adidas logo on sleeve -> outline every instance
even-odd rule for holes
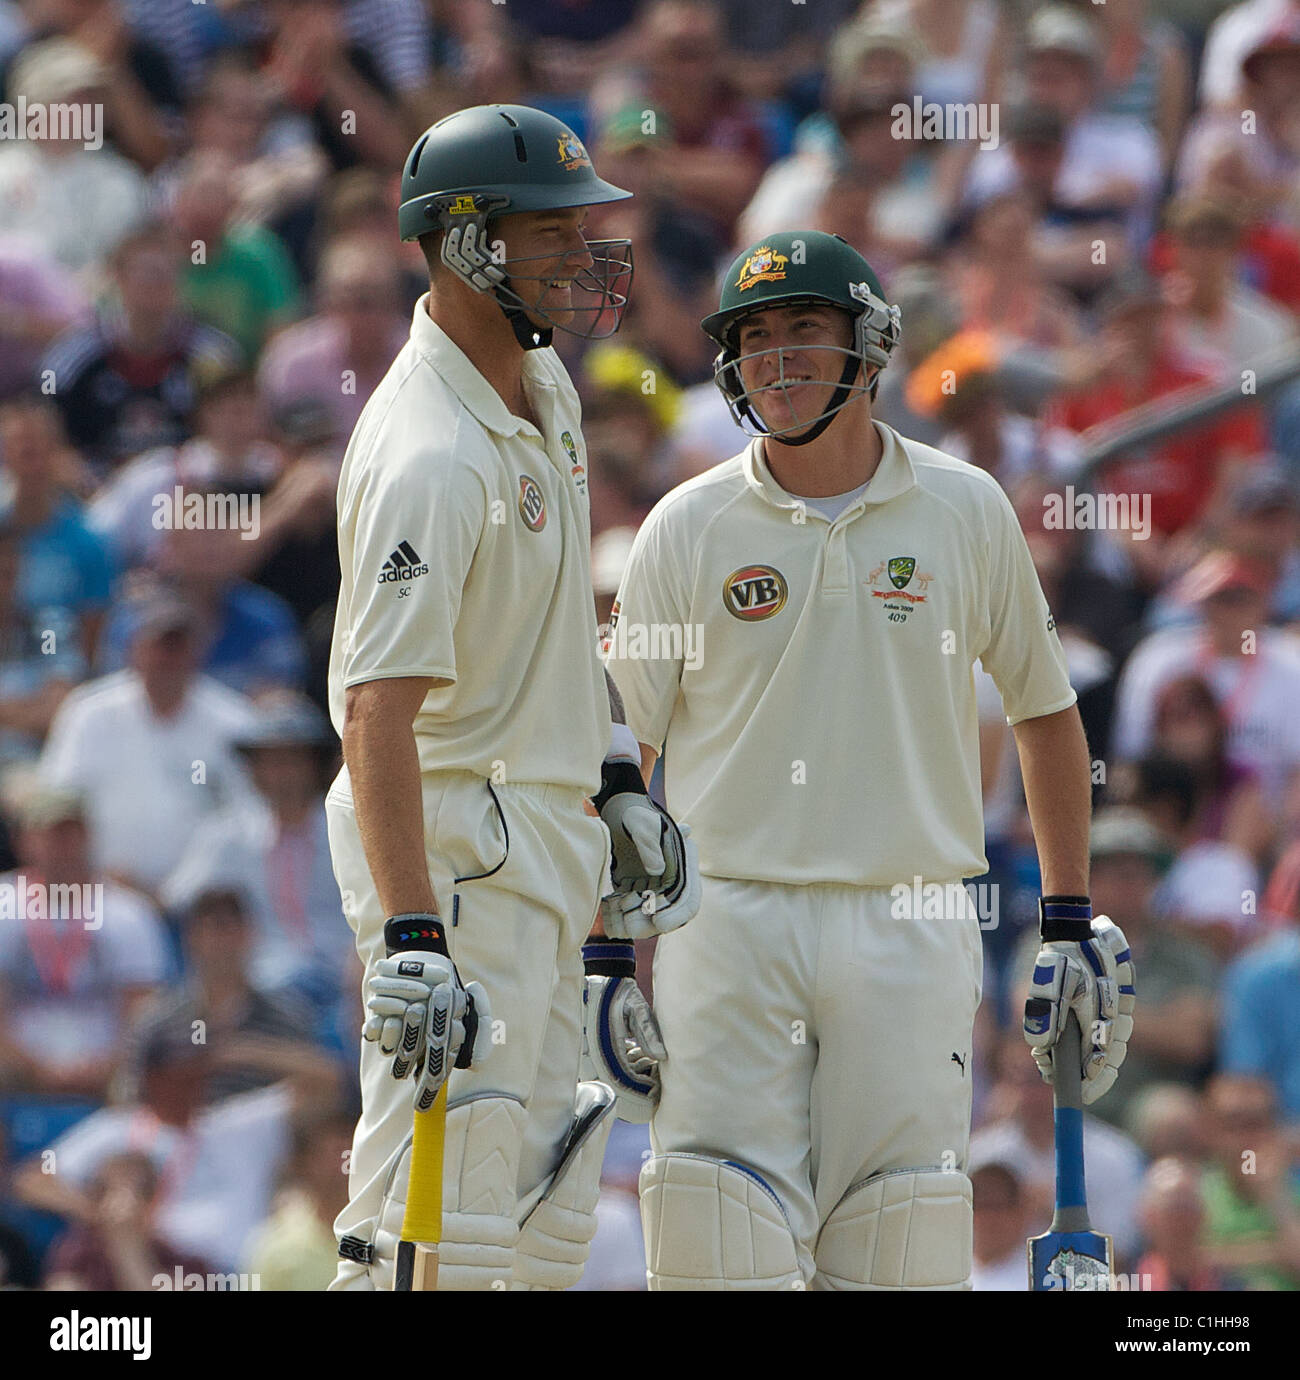
[[[388,583],[412,580],[428,572],[428,564],[423,562],[409,542],[403,540],[384,563],[378,576],[378,583]]]

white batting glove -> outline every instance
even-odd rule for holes
[[[1076,1014],[1082,1036],[1082,1101],[1088,1105],[1100,1098],[1115,1082],[1132,1032],[1135,1001],[1134,969],[1128,944],[1120,928],[1104,915],[1087,919],[1090,906],[1084,898],[1044,898],[1041,903],[1044,942],[1038,954],[1025,1008],[1024,1033],[1044,1081],[1052,1083],[1052,1052],[1071,1010]]]
[[[582,948],[586,978],[584,994],[582,1078],[606,1083],[615,1091],[618,1118],[639,1125],[649,1122],[660,1097],[659,1065],[668,1057],[656,1019],[635,978],[635,955],[632,943],[591,940]]]
[[[639,771],[628,762],[605,762],[602,789],[594,802],[611,837],[611,880],[615,891],[601,902],[604,931],[609,938],[633,940],[671,931],[688,922],[698,911],[702,892],[697,850],[690,836],[689,826],[680,826],[651,799],[642,782]]]
[[[362,1033],[365,1040],[379,1044],[380,1051],[391,1058],[394,1079],[414,1078],[416,1110],[428,1110],[452,1067],[467,1068],[482,1062],[490,1048],[491,1014],[487,993],[477,981],[464,985],[445,947],[440,917],[427,915],[405,915],[392,918],[384,926],[388,956],[378,961],[367,985],[367,1018]]]

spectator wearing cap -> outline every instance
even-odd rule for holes
[[[49,784],[79,791],[85,802],[95,865],[152,894],[177,863],[202,819],[249,797],[251,789],[232,743],[256,719],[251,702],[197,671],[199,649],[195,611],[177,596],[158,590],[141,603],[134,625],[130,668],[83,684],[69,695],[56,715],[39,766]]]
[[[308,397],[328,405],[334,418],[336,441],[345,444],[358,420],[364,404],[387,371],[410,332],[400,295],[401,277],[395,259],[378,257],[368,236],[337,239],[323,251],[316,286],[317,314],[280,332],[262,353],[258,377],[264,397],[274,409]]]
[[[1300,1005],[1295,996],[1300,987],[1300,841],[1296,841],[1279,858],[1261,902],[1262,919],[1275,931],[1241,954],[1227,970],[1223,984],[1223,1012],[1218,1064],[1224,1073],[1265,1080],[1272,1089],[1283,1119],[1292,1124],[1300,1123]]]
[[[1237,115],[1242,107],[1240,84],[1242,62],[1254,49],[1281,25],[1300,12],[1300,7],[1295,0],[1242,0],[1221,12],[1209,29],[1202,55],[1200,75],[1200,96],[1207,106],[1228,108]]]
[[[49,120],[40,136],[0,140],[0,231],[20,235],[58,263],[84,277],[89,287],[89,272],[144,218],[147,187],[139,169],[112,149],[94,144],[98,131],[83,119],[83,129]],[[103,114],[109,76],[103,63],[82,44],[60,35],[25,46],[8,69],[4,100],[17,106],[25,100],[29,110],[63,103]]]
[[[1134,760],[1150,752],[1157,701],[1162,688],[1175,678],[1195,672],[1205,678],[1223,707],[1228,723],[1227,751],[1231,759],[1256,771],[1272,808],[1277,809],[1293,790],[1300,761],[1300,718],[1294,711],[1300,699],[1300,653],[1287,635],[1267,626],[1271,586],[1267,572],[1234,553],[1214,549],[1182,577],[1176,596],[1199,610],[1200,626],[1167,628],[1153,633],[1138,644],[1123,671],[1118,689],[1112,755],[1119,760]]]
[[[597,80],[590,99],[597,126],[624,109],[652,110],[660,133],[648,150],[654,162],[654,173],[671,199],[694,215],[708,220],[725,240],[753,194],[769,156],[767,142],[757,111],[741,94],[729,76],[722,11],[713,0],[650,0],[641,13],[627,49],[637,60],[637,69],[617,65]]]
[[[157,1234],[156,1220],[162,1187],[158,1170],[145,1152],[127,1150],[104,1161],[92,1176],[85,1196],[90,1218],[75,1223],[54,1245],[44,1264],[44,1287],[48,1290],[108,1292],[146,1292],[158,1288],[160,1275],[168,1288],[175,1288],[176,1273],[205,1281],[212,1270],[208,1261],[174,1248]]]
[[[249,972],[257,931],[241,891],[214,887],[199,894],[182,911],[182,943],[185,977],[183,985],[157,997],[140,1014],[131,1038],[144,1045],[171,1030],[199,1031],[211,1054],[203,1098],[210,1103],[265,1087],[296,1074],[307,1074],[323,1087],[339,1074],[336,1064],[312,1044],[311,1032],[317,1015],[301,992],[268,992],[255,983]]]
[[[1152,588],[1163,582],[1169,558],[1165,540],[1215,514],[1238,471],[1256,461],[1266,448],[1266,439],[1256,413],[1240,407],[1143,449],[1138,455],[1122,455],[1104,465],[1099,482],[1106,491],[1149,497],[1149,532],[1143,540],[1124,540],[1122,545],[1142,584]],[[1101,330],[1094,375],[1085,385],[1062,394],[1054,405],[1054,420],[1079,433],[1181,389],[1212,385],[1213,376],[1184,362],[1170,343],[1168,308],[1154,279],[1134,270],[1116,279],[1100,302]]]
[[[972,1133],[968,1159],[973,1166],[995,1162],[1011,1165],[1024,1185],[1025,1209],[1036,1230],[1045,1230],[1051,1217],[1055,1176],[1052,1089],[1025,1054],[1023,1035],[1017,1030],[1006,1032],[995,1049],[986,1121]],[[1142,1155],[1130,1138],[1095,1115],[1108,1096],[1083,1113],[1084,1151],[1087,1165],[1090,1214],[1094,1229],[1113,1235],[1118,1270],[1134,1258],[1138,1243],[1135,1209],[1142,1170]],[[1022,1237],[1021,1264],[1026,1269]]]
[[[979,1291],[1025,1291],[1028,1277],[1025,1242],[1034,1229],[1028,1209],[1026,1189],[1019,1167],[1015,1163],[994,1158],[985,1158],[971,1163],[969,1171],[973,1198],[973,1264],[970,1288]]]
[[[48,397],[30,394],[0,404],[0,460],[3,464],[4,493],[0,500],[1,519],[16,533],[21,553],[15,596],[18,607],[58,641],[63,639],[65,652],[75,650],[91,662],[113,588],[114,565],[108,545],[88,526],[81,503],[65,487],[76,475],[76,461],[69,454],[59,412]]]
[[[1241,103],[1203,111],[1190,128],[1180,156],[1178,182],[1183,186],[1199,184],[1212,175],[1212,166],[1229,156],[1240,162],[1237,178],[1251,187],[1255,214],[1283,222],[1292,232],[1300,230],[1300,199],[1296,192],[1300,161],[1293,130],[1300,113],[1300,9],[1293,5],[1264,30],[1258,32],[1239,60]]]
[[[1108,914],[1126,934],[1142,987],[1142,1007],[1129,1046],[1123,1085],[1093,1106],[1094,1114],[1116,1127],[1123,1127],[1135,1099],[1148,1084],[1171,1081],[1194,1086],[1209,1066],[1215,1034],[1217,965],[1205,947],[1173,928],[1155,913],[1156,890],[1169,861],[1169,845],[1140,812],[1119,806],[1100,810],[1093,819],[1090,845],[1092,898],[1098,914]],[[1022,989],[1027,989],[1036,954],[1025,939],[1020,945],[1014,969]]]
[[[126,1100],[101,1108],[84,1118],[16,1171],[14,1193],[26,1205],[55,1213],[71,1223],[94,1223],[97,1213],[89,1192],[95,1176],[107,1162],[127,1152],[143,1152],[159,1173],[161,1188],[153,1221],[158,1238],[174,1250],[204,1258],[219,1272],[238,1271],[251,1233],[265,1216],[289,1148],[294,1113],[335,1096],[333,1070],[328,1084],[317,1079],[315,1066],[298,1070],[290,1079],[210,1105],[205,1100],[205,1084],[212,1062],[211,1052],[188,1027],[157,1029],[138,1051],[133,1071],[134,1088]],[[50,1175],[41,1168],[51,1154],[59,1172]]]
[[[140,587],[161,586],[175,594],[193,610],[200,668],[213,679],[242,694],[255,695],[268,690],[302,688],[306,677],[306,648],[292,610],[278,595],[240,576],[244,564],[255,559],[260,530],[260,503],[256,495],[233,494],[219,485],[209,485],[185,495],[184,502],[218,500],[215,517],[189,526],[176,520],[174,504],[157,561],[157,577],[139,580]],[[141,607],[149,599],[130,587],[112,608],[105,629],[98,668],[109,674],[129,664]]]
[[[1230,1287],[1228,1280],[1207,1261],[1203,1241],[1206,1212],[1201,1195],[1199,1169],[1185,1160],[1171,1155],[1154,1161],[1143,1178],[1139,1207],[1139,1219],[1145,1250],[1136,1267],[1140,1287],[1155,1292],[1190,1291],[1218,1291]]]
[[[282,241],[265,226],[236,220],[238,163],[230,153],[215,149],[192,152],[178,167],[175,192],[169,216],[183,243],[202,246],[202,258],[191,257],[182,281],[182,300],[197,319],[225,333],[238,343],[247,362],[255,361],[270,335],[296,319],[300,311],[299,286],[295,267]]]
[[[173,232],[153,222],[132,232],[116,246],[106,260],[113,293],[92,325],[73,329],[54,342],[41,364],[55,382],[54,396],[72,442],[103,475],[154,446],[175,445],[192,434],[196,368],[238,363],[239,349],[233,340],[211,327],[193,320],[181,307],[179,296],[183,260]]]
[[[1221,380],[1239,381],[1242,370],[1257,365],[1261,357],[1276,353],[1295,339],[1295,323],[1290,314],[1241,281],[1241,247],[1245,226],[1243,214],[1232,206],[1204,199],[1177,201],[1166,211],[1172,262],[1162,284],[1169,305],[1172,343],[1194,367],[1203,369]]]
[[[1278,1122],[1275,1093],[1269,1083],[1261,1078],[1221,1073],[1211,1080],[1204,1096],[1212,1158],[1201,1177],[1202,1200],[1205,1206],[1204,1259],[1227,1278],[1227,1288],[1243,1290],[1300,1290],[1300,1182],[1295,1174],[1297,1149],[1287,1129]]]
[[[186,910],[205,889],[236,888],[246,899],[253,925],[252,980],[269,992],[290,987],[308,993],[322,1015],[334,1015],[325,1007],[353,988],[358,972],[352,934],[344,920],[325,830],[324,791],[337,755],[337,744],[320,711],[305,697],[281,694],[256,705],[254,719],[234,736],[234,743],[245,758],[257,793],[255,802],[211,817],[196,829],[162,890],[170,907]]]
[[[14,524],[0,519],[0,768],[35,760],[55,714],[67,693],[85,676],[86,661],[75,639],[48,635],[52,630],[41,625],[49,621],[22,608],[17,598],[22,562],[22,534]]]
[[[1093,27],[1079,10],[1055,3],[1036,10],[1028,22],[1024,75],[1027,100],[1055,111],[1065,124],[1062,154],[1054,185],[1054,202],[1083,219],[1120,221],[1132,247],[1140,246],[1147,237],[1162,178],[1160,145],[1148,127],[1134,118],[1103,114],[1096,108],[1101,92],[1103,52]],[[968,187],[968,197],[976,203],[1018,184],[1016,161],[1005,144],[973,160]]]
[[[139,894],[107,881],[91,861],[84,805],[76,793],[29,782],[17,803],[17,869],[0,878],[0,1081],[20,1091],[101,1099],[120,1060],[128,1025],[169,973],[166,939],[157,911]]]

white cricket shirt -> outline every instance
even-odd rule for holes
[[[427,294],[416,304],[410,338],[364,408],[344,456],[337,497],[341,579],[329,673],[330,719],[342,734],[345,688],[376,679],[422,676],[436,679],[413,724],[423,772],[459,768],[504,781],[572,786],[590,795],[599,788],[601,764],[611,735],[608,696],[600,661],[589,567],[590,527],[586,467],[577,394],[553,349],[525,353],[523,385],[543,432],[516,415],[426,312]]]
[[[876,886],[967,877],[985,872],[973,663],[979,658],[998,686],[1010,723],[1063,710],[1075,701],[1058,637],[1014,510],[989,474],[874,423],[883,441],[883,459],[865,492],[831,523],[775,483],[756,441],[742,454],[676,488],[657,505],[638,534],[614,611],[606,663],[625,699],[629,726],[640,741],[664,749],[667,807],[695,831],[703,871],[711,875],[799,884],[836,883]]]

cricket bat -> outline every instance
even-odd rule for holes
[[[1071,1011],[1053,1054],[1054,1124],[1056,1168],[1056,1191],[1054,1213],[1049,1231],[1028,1240],[1029,1291],[1069,1290],[1106,1291],[1113,1275],[1113,1245],[1110,1236],[1092,1230],[1087,1212],[1083,1142],[1081,1052],[1082,1036],[1076,1015]]]

